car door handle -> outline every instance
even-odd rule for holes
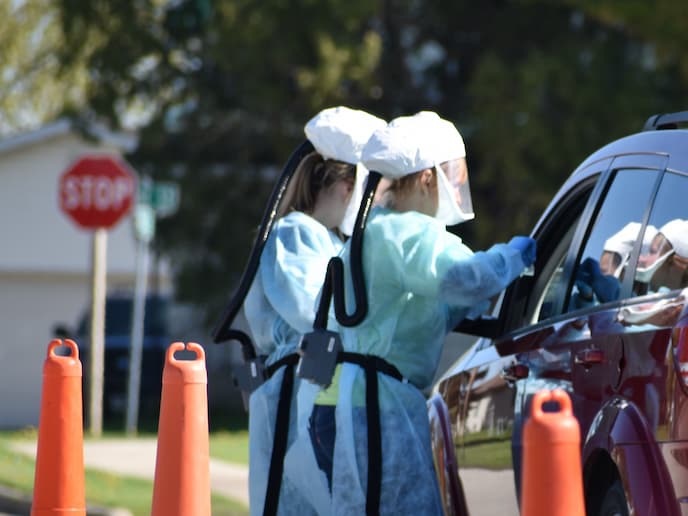
[[[580,351],[575,354],[575,364],[583,365],[584,367],[588,367],[594,364],[599,364],[604,362],[605,358],[604,352],[599,349],[586,349],[581,351]]]
[[[524,364],[517,363],[503,368],[501,374],[502,378],[511,384],[520,379],[528,377],[529,373],[529,367]]]

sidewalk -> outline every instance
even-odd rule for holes
[[[157,447],[157,440],[153,438],[129,438],[84,440],[84,462],[86,467],[109,472],[117,474],[153,480],[155,471],[155,463]],[[248,507],[248,466],[233,464],[210,458],[210,474],[211,490],[216,493],[238,501]],[[36,442],[26,442],[13,445],[15,450],[35,457],[36,451]]]

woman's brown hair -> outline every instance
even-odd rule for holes
[[[381,204],[386,207],[394,209],[396,208],[396,202],[410,193],[416,186],[418,178],[422,171],[412,173],[390,181],[389,184],[381,196]],[[437,181],[436,171],[433,167],[432,172],[434,180]]]
[[[355,180],[356,166],[345,162],[329,159],[324,159],[318,152],[312,152],[302,159],[296,170],[278,210],[278,217],[281,217],[292,211],[299,211],[310,214],[314,210],[317,197],[320,192],[329,188],[339,181],[344,179]]]

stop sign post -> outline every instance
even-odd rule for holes
[[[104,369],[104,325],[105,311],[107,230],[119,222],[131,209],[136,183],[135,175],[122,160],[112,155],[88,155],[80,158],[63,172],[59,181],[59,199],[60,209],[75,223],[81,228],[93,231],[92,254],[92,296],[90,342],[90,433],[98,437],[102,432],[103,373]]]

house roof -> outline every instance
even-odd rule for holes
[[[77,124],[71,120],[67,119],[59,119],[35,130],[19,134],[0,140],[0,154],[17,150],[21,148],[34,145],[71,132],[78,132]],[[113,146],[120,149],[125,152],[129,152],[135,149],[138,144],[138,139],[135,134],[119,132],[112,132],[100,124],[89,124],[87,128],[88,132],[102,143]]]

